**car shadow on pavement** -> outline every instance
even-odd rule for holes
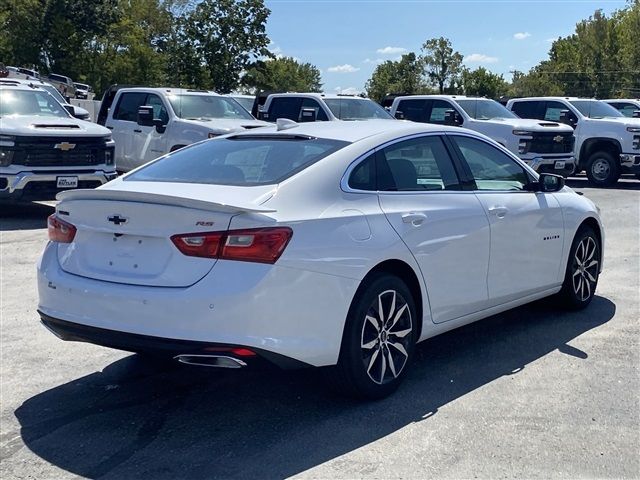
[[[605,188],[609,190],[640,190],[640,180],[639,180],[632,176],[623,177],[617,182],[617,183],[609,187]],[[586,177],[574,177],[566,180],[566,184],[573,189],[592,188],[599,188],[591,185]]]
[[[52,214],[56,209],[52,206],[40,203],[22,203],[16,204],[0,205],[0,231],[30,230],[35,229],[43,229],[47,227],[47,217]]]
[[[577,337],[609,321],[615,314],[615,304],[602,297],[595,297],[589,308],[579,312],[559,312],[548,301],[531,304],[448,333],[420,344],[413,367],[405,382],[395,394],[378,402],[362,403],[336,396],[326,390],[318,371],[274,372],[222,371],[153,362],[135,354],[115,362],[103,370],[59,386],[26,400],[15,412],[21,426],[20,437],[2,453],[5,459],[25,445],[44,460],[69,472],[89,478],[248,478],[282,478],[301,472],[371,443],[414,422],[426,421],[445,405],[503,376],[516,375],[532,362],[556,350],[580,359],[586,359],[589,354],[567,344]]]

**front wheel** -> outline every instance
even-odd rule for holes
[[[366,399],[375,399],[387,396],[399,386],[407,372],[413,353],[417,337],[417,327],[416,308],[411,292],[403,281],[394,275],[380,274],[368,280],[360,287],[354,299],[347,317],[338,365],[327,370],[328,379],[337,390],[348,395]]]
[[[614,185],[618,180],[621,174],[619,165],[617,159],[610,153],[606,151],[599,151],[591,155],[588,161],[586,171],[588,179],[593,185],[598,186],[606,187]]]
[[[592,228],[582,227],[577,233],[572,245],[566,269],[564,282],[559,296],[564,306],[573,309],[582,309],[589,305],[594,296],[598,281],[601,262],[601,250],[598,238]]]

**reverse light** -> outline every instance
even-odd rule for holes
[[[75,226],[67,222],[62,220],[54,213],[48,217],[47,223],[49,240],[54,242],[63,243],[71,243],[75,236],[77,230]]]
[[[272,227],[222,232],[213,232],[190,234],[181,234],[172,236],[171,240],[183,255],[205,258],[211,258],[272,264],[276,262],[286,247],[292,235],[292,230],[288,227]]]

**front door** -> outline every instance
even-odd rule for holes
[[[426,286],[433,321],[437,323],[448,321],[486,308],[488,301],[487,282],[490,242],[489,224],[481,204],[472,191],[462,191],[456,170],[442,138],[436,134],[397,142],[380,150],[377,156],[378,185],[380,205],[388,220],[415,257],[420,267]]]
[[[505,153],[485,141],[463,135],[449,135],[468,167],[476,185],[475,194],[487,214],[491,227],[491,249],[488,282],[489,296],[494,306],[561,284],[564,269],[561,264],[563,243],[571,239],[564,239],[564,224],[560,204],[552,193],[525,191],[524,186],[531,181],[531,177],[521,165]]]
[[[164,127],[159,129],[154,126],[146,126],[136,125],[135,133],[133,139],[132,149],[134,153],[131,168],[135,168],[141,165],[157,158],[166,153],[168,135],[166,130],[169,119],[167,109],[162,100],[157,94],[147,94],[144,105],[153,107],[154,115],[154,120],[159,120]]]

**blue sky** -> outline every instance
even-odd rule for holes
[[[443,36],[450,39],[454,48],[465,56],[465,64],[471,68],[483,66],[510,79],[509,70],[527,71],[546,57],[552,40],[572,33],[577,22],[590,16],[598,8],[608,14],[625,6],[625,0],[492,0],[415,0],[409,1],[335,0],[265,0],[271,11],[267,26],[272,51],[280,55],[292,56],[301,61],[312,63],[321,69],[325,92],[361,90],[379,61],[394,60],[407,51],[419,52],[421,45],[429,38]]]

